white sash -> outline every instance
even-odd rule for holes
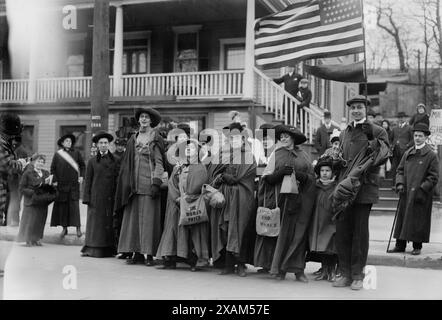
[[[79,167],[77,163],[72,157],[71,155],[62,149],[61,149],[57,151],[57,152],[70,166],[76,170],[80,176]]]

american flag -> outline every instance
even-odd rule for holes
[[[289,6],[285,10],[257,20],[255,30],[255,55],[257,64],[266,68],[282,67],[308,59],[317,58],[342,56],[364,52],[365,49],[361,0],[312,0],[298,2]]]

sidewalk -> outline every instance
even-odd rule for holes
[[[423,268],[442,269],[442,209],[440,205],[434,205],[433,210],[432,225],[429,244],[423,244],[422,254],[418,256],[413,256],[409,253],[412,250],[411,243],[408,245],[406,253],[393,253],[387,254],[386,250],[394,217],[394,213],[382,215],[370,215],[370,247],[369,251],[368,264],[377,265]],[[61,227],[50,227],[50,215],[52,211],[52,206],[50,206],[44,237],[42,243],[48,243],[66,245],[82,246],[84,242],[84,234],[81,238],[77,238],[75,228],[69,228],[69,233],[64,239],[60,239]],[[18,227],[0,227],[0,240],[14,241],[18,233]],[[82,231],[85,231],[87,207],[81,204],[80,207]],[[393,238],[390,248],[394,248],[394,240]]]

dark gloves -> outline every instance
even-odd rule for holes
[[[296,179],[298,180],[300,184],[304,184],[308,179],[308,174],[307,174],[303,172],[296,172]]]
[[[396,187],[396,192],[400,194],[403,194],[405,190],[404,189],[404,185],[402,184],[398,184]]]
[[[367,136],[368,140],[373,140],[374,138],[373,130],[373,126],[369,123],[364,123],[361,125],[362,131],[366,136]]]
[[[264,177],[268,183],[273,185],[278,183],[282,180],[285,175],[291,175],[293,172],[293,168],[289,166],[285,166],[277,170],[272,174],[268,175]]]
[[[160,193],[160,187],[162,183],[161,179],[155,178],[154,177],[151,187],[151,195],[152,199],[155,199],[159,197]]]
[[[415,199],[416,202],[421,204],[425,203],[426,198],[426,193],[422,188],[418,188],[416,192]]]
[[[231,174],[223,173],[222,178],[225,183],[229,185],[232,185],[237,183],[237,179],[232,175]]]

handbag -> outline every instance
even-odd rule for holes
[[[212,208],[222,208],[225,204],[225,198],[223,194],[216,188],[214,186],[217,182],[221,180],[221,175],[218,175],[213,181],[211,184],[204,184],[202,187],[202,194],[204,198],[209,204]]]
[[[278,237],[280,230],[280,209],[278,206],[278,196],[276,187],[275,185],[276,208],[272,209],[267,208],[265,202],[266,186],[264,192],[264,202],[263,207],[258,207],[257,211],[256,222],[256,231],[258,235],[262,236],[273,237]]]
[[[295,172],[294,172],[290,175],[288,175],[284,176],[283,181],[281,187],[281,193],[298,194],[299,194],[298,184],[297,181]]]
[[[208,221],[208,218],[206,204],[204,198],[202,194],[195,200],[189,203],[185,199],[186,194],[185,193],[182,186],[180,184],[180,191],[181,195],[180,200],[180,209],[179,226],[192,225]]]

